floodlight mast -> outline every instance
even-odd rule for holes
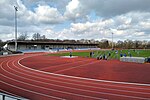
[[[112,51],[114,49],[113,46],[113,35],[114,33],[112,31]]]
[[[17,51],[17,14],[18,8],[15,6],[14,5],[15,11],[15,51]]]
[[[112,29],[108,29],[111,31],[112,37],[112,51],[114,49],[113,40],[113,35],[114,33],[110,30]]]

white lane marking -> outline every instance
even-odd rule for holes
[[[24,97],[22,97],[13,93],[11,93],[2,89],[0,89],[0,93],[1,91],[0,95],[2,93],[6,94],[7,97],[7,95],[16,96],[14,97],[20,98],[24,100],[30,100]]]
[[[67,92],[62,91],[58,90],[51,89],[39,86],[34,85],[29,83],[25,83],[21,81],[17,80],[14,79],[1,74],[2,76],[8,79],[15,81],[19,83],[25,84],[30,86],[40,88],[46,90],[57,92],[61,93],[66,94],[77,96],[82,97],[94,99],[96,99],[101,100],[99,99],[103,100],[107,100],[108,99],[94,97],[85,95],[78,94]],[[5,69],[1,67],[1,69],[8,73],[9,73],[9,72],[5,70]]]
[[[42,71],[43,70],[52,69],[50,68],[55,68],[66,65],[70,65],[81,62],[86,62],[91,60],[92,62],[93,60],[90,59],[90,60],[85,59],[87,60],[77,61],[72,63],[72,62],[69,63],[56,65],[52,66],[47,66],[49,67],[38,69]]]
[[[150,86],[150,84],[134,83],[128,82],[120,82],[116,81],[102,80],[88,78],[78,77],[66,75],[58,74],[47,72],[42,71],[30,68],[27,67],[21,64],[20,61],[24,59],[25,58],[20,58],[22,59],[18,60],[18,64],[24,68],[32,70],[38,72],[47,74],[57,76],[66,77],[70,78],[83,80],[94,81],[99,82],[112,83],[119,84],[130,85],[143,86]],[[26,58],[30,57],[29,55],[28,57],[24,57]],[[35,54],[34,56],[36,56]]]
[[[4,82],[0,80],[1,83],[5,84],[18,89],[32,93],[43,96],[55,99],[60,100],[65,100],[63,98],[59,98],[57,97],[51,96],[37,92],[25,89],[11,84]]]
[[[57,86],[57,87],[63,87],[63,88],[74,89],[74,90],[86,91],[86,92],[94,92],[94,93],[99,93],[94,91],[87,90],[87,91],[82,89],[77,89],[77,88],[71,88],[72,87],[60,86],[61,85],[51,84],[52,83],[40,82],[41,81],[33,80],[33,79],[28,79],[28,78],[22,77],[9,72],[4,69],[8,73],[10,74],[28,80],[45,84],[50,85],[50,84],[54,86]],[[16,66],[14,65],[14,61],[13,61],[13,65]],[[10,67],[7,67],[11,69]],[[27,75],[27,74],[24,74],[24,75]],[[104,98],[101,98],[101,99],[104,99]],[[8,64],[7,66],[9,66]],[[30,75],[28,75],[29,77]],[[16,72],[15,70],[14,71]],[[8,62],[9,63],[9,62]],[[13,69],[12,69],[13,70]],[[22,73],[23,74],[23,73]]]
[[[40,73],[50,74],[50,75],[57,76],[57,75],[65,76],[60,74],[54,75],[54,73],[48,73],[43,71],[35,70],[31,68],[29,68],[25,66],[20,64],[19,62],[18,62],[19,65],[22,66],[23,68],[28,69],[36,72],[39,72]],[[135,89],[134,87],[128,86],[126,87],[126,86],[115,86],[115,87],[125,87],[126,88],[128,87],[128,88],[132,88]],[[30,71],[27,70],[24,70],[18,67],[16,67],[19,68],[20,70],[26,71],[26,72],[31,73]],[[145,88],[139,88],[139,87],[136,87],[136,89],[144,89],[144,90],[150,90],[148,89],[147,88],[145,89]],[[64,80],[72,80],[67,78],[67,79],[59,78]],[[96,84],[96,83],[86,82],[86,83]],[[85,83],[85,82],[81,81],[78,80],[78,82],[82,82],[82,83]],[[40,75],[36,73],[32,73],[36,75]],[[114,85],[106,85],[106,86],[114,86]],[[35,57],[36,55],[34,55]],[[72,81],[74,81],[73,79]],[[22,59],[22,58],[21,59]],[[66,75],[65,75],[66,76]],[[68,77],[69,77],[69,76]],[[65,77],[64,77],[65,78]],[[78,77],[77,78],[78,78]],[[79,77],[80,78],[80,77]],[[74,79],[74,78],[73,78]],[[105,82],[106,83],[106,82]]]
[[[150,94],[150,93],[146,93],[133,91],[124,90],[114,89],[112,88],[113,89],[108,88],[98,87],[85,85],[77,84],[72,83],[63,81],[58,81],[50,79],[52,80],[50,81],[56,82],[63,83],[71,85],[83,86],[86,87],[97,88],[110,90],[114,90],[118,91],[129,92],[134,93],[132,92],[137,93],[146,94]],[[21,73],[22,74],[33,77],[40,79],[49,80],[46,78],[38,77],[28,74]],[[24,71],[30,73],[29,71],[23,70]],[[19,68],[21,71],[22,69]],[[16,66],[15,64],[14,66]],[[19,67],[15,67],[17,68]],[[21,72],[17,72],[19,73]],[[58,77],[57,79],[59,79]],[[115,86],[113,87],[115,88]],[[136,89],[138,89],[137,87]],[[12,70],[13,70],[13,69],[12,68]],[[15,70],[14,69],[14,71],[15,71]],[[104,83],[104,85],[105,85],[105,84]],[[112,85],[111,84],[111,86],[112,86]]]
[[[65,100],[62,98],[60,98],[48,95],[37,92],[25,89],[11,84],[4,82],[0,80],[0,82],[1,82],[15,88],[25,91],[35,94],[41,95],[47,97],[60,100]],[[0,68],[3,69],[2,66],[2,64],[6,61],[8,60],[6,60],[2,62],[1,61]],[[6,77],[10,79],[15,80],[13,79],[8,77],[0,73],[0,75],[3,75],[1,76]],[[17,81],[17,80],[16,79],[16,81]],[[23,83],[23,82],[22,81],[22,83]]]
[[[128,86],[128,87],[127,86],[114,86],[114,85],[107,85],[107,86],[114,86],[114,87],[125,87],[125,88],[133,88],[133,89],[144,89],[144,90],[150,90],[148,88],[137,88],[137,87],[131,87],[131,86]],[[51,73],[47,73],[47,74],[51,74],[52,75]],[[80,82],[84,83],[81,80]],[[86,82],[86,83],[90,83],[91,84],[90,82]],[[66,79],[66,80],[70,80],[70,79]],[[25,67],[27,70],[28,68]],[[29,68],[30,70],[33,70]],[[37,72],[39,72],[37,69]],[[94,84],[94,83],[91,83]],[[72,81],[74,81],[72,80]],[[40,72],[41,73],[41,72]],[[55,75],[54,75],[55,76]],[[57,78],[58,79],[58,78]],[[62,78],[61,78],[62,79]],[[79,81],[78,81],[79,82]],[[85,83],[85,82],[84,82]]]
[[[102,88],[102,87],[88,86],[88,85],[74,84],[75,83],[65,82],[65,81],[56,81],[56,80],[50,80],[55,82],[59,82],[60,83],[70,84],[70,85],[86,86],[86,87],[93,87],[93,88]],[[114,86],[114,85],[106,85],[106,84],[104,84],[102,86],[113,86],[115,88],[115,87],[124,87],[124,88],[131,88],[132,89],[150,90],[150,89],[148,89],[147,88],[145,89],[145,88],[137,88],[138,87]],[[24,74],[24,75],[31,76],[39,79],[49,80],[47,78],[37,77],[29,74]],[[79,83],[89,83],[89,82],[78,81]],[[30,71],[24,70],[25,72],[32,73]],[[56,78],[56,79],[62,79],[62,78]],[[116,90],[116,89],[110,89],[110,90]],[[93,85],[96,85],[96,84],[92,83]],[[124,91],[124,90],[119,90],[119,91]],[[19,68],[20,70],[23,70]],[[75,81],[76,83],[77,81]],[[99,85],[101,85],[100,83]],[[72,80],[74,82],[74,81]],[[18,67],[17,67],[18,68]],[[23,73],[22,73],[23,74]],[[68,80],[68,79],[67,79]],[[91,83],[90,84],[91,84]],[[107,88],[106,88],[107,89]],[[125,90],[126,91],[126,90]],[[138,93],[138,92],[137,92]],[[139,92],[140,93],[140,92]],[[141,93],[142,93],[142,92]]]
[[[92,62],[91,62],[77,66],[69,68],[63,69],[64,70],[59,70],[52,73],[58,73],[70,70],[74,69],[88,65],[94,64],[100,61],[94,61]]]
[[[89,90],[91,91],[87,90],[79,89],[63,86],[57,85],[49,83],[43,82],[42,82],[35,80],[31,79],[33,80],[19,76],[15,75],[16,74],[11,73],[12,75],[23,78],[27,80],[31,80],[32,81],[41,83],[49,85],[47,84],[49,84],[60,87],[72,89],[84,91],[90,92],[94,92],[95,91],[93,91]],[[135,93],[144,94],[150,94],[150,93],[146,93],[133,91],[120,90],[116,89],[111,89],[98,87],[92,87],[96,89],[99,88],[100,89],[113,90],[125,92]],[[16,72],[18,71],[16,71],[9,67],[10,69]],[[13,63],[14,67],[15,65],[14,64],[14,60]],[[76,85],[78,84],[74,84],[72,85]],[[85,85],[82,86],[87,87]],[[23,74],[25,75],[26,75],[28,74]],[[30,76],[32,75],[27,75]],[[80,86],[82,85],[77,85]],[[17,72],[19,73],[21,72]],[[51,81],[53,81],[52,79]],[[61,81],[60,83],[62,83]],[[9,72],[8,71],[8,73],[9,73]],[[24,73],[21,73],[22,74]],[[55,80],[55,82],[56,82],[56,81]],[[95,93],[96,93],[97,92],[95,92]]]
[[[141,88],[137,87],[125,86],[116,86],[109,84],[111,85],[106,84],[108,85],[104,84],[104,81],[103,83],[103,87],[104,85],[107,86],[119,87],[120,88],[121,87],[126,88],[137,89],[146,90],[150,90],[150,89],[146,88],[143,88],[139,87]],[[78,82],[85,83],[93,84],[97,84],[95,83],[87,82],[79,81],[78,79]],[[70,80],[73,81],[77,82],[77,81],[73,80],[66,78],[68,79],[58,78],[57,79],[69,80],[70,82]],[[33,70],[31,69],[29,68],[29,70]],[[26,69],[28,69],[27,66]],[[28,71],[27,71],[27,72],[31,73]],[[34,74],[38,75],[35,73],[34,73]],[[49,74],[50,74],[50,73],[46,73]],[[40,71],[39,73],[41,73]],[[55,76],[54,74],[53,76]],[[35,55],[34,54],[34,56],[35,56]],[[18,62],[18,64],[19,64],[19,63]],[[20,68],[19,67],[19,69],[20,69]],[[22,70],[22,69],[21,68],[21,70]],[[37,71],[38,73],[38,70]],[[52,75],[53,74],[51,74],[51,75]],[[64,78],[65,78],[65,77],[64,76]],[[102,85],[102,84],[101,83],[101,85]]]
[[[131,96],[123,95],[110,93],[100,92],[87,91],[85,92],[90,92],[103,94],[115,96],[124,97],[138,99],[150,99],[148,98],[139,97]],[[45,87],[37,86],[44,89],[50,90],[52,89],[43,88]],[[86,96],[88,97],[92,98],[91,97],[91,96]],[[99,99],[104,99],[102,98],[96,98]],[[94,98],[92,97],[94,99],[96,99],[94,96]],[[35,85],[30,84],[33,86]],[[7,71],[4,69],[3,69],[3,70]],[[29,84],[28,82],[27,84]],[[79,90],[78,88],[77,90]],[[8,65],[7,64],[7,66],[8,66]],[[7,76],[6,75],[6,77],[7,77]],[[8,78],[9,78],[9,77],[8,76]],[[10,79],[11,79],[11,78],[10,77]],[[18,82],[19,82],[19,81],[18,80]],[[83,90],[82,89],[82,91],[83,91]]]

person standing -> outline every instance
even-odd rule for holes
[[[72,57],[72,52],[70,50],[70,57]]]
[[[90,52],[90,57],[92,57],[92,52]]]

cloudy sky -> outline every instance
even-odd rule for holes
[[[150,41],[150,0],[0,0],[0,39],[6,41],[4,40],[9,40],[14,38],[15,29],[14,28],[14,13],[15,11],[14,6],[18,6],[18,13],[17,11],[18,19],[17,17],[18,23],[18,34],[27,33],[31,39],[33,33],[39,33],[45,36],[50,39],[76,39],[74,40],[83,39],[94,39],[98,40],[105,39],[111,40],[111,33],[114,32],[114,40],[124,40],[128,39],[135,40],[146,40]]]

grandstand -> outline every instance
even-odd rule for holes
[[[26,52],[30,51],[28,52],[33,51],[39,51],[37,52],[42,51],[56,50],[67,49],[82,49],[93,48],[97,48],[98,44],[89,44],[85,43],[87,44],[83,43],[73,43],[57,42],[52,42],[36,41],[18,41],[18,47],[17,47],[19,51],[28,51]],[[13,42],[8,42],[7,45],[7,49],[14,51],[15,49],[15,42],[11,41]]]

